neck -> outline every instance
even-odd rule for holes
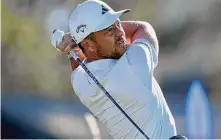
[[[102,58],[92,57],[87,57],[87,62],[94,62],[92,61],[100,60]]]
[[[97,60],[104,59],[102,56],[98,55],[95,53],[87,53],[87,60],[88,62],[92,62]]]

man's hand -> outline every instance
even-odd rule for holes
[[[56,48],[58,49],[63,53],[68,54],[70,51],[75,49],[79,47],[78,46],[72,39],[71,35],[69,34],[65,34],[63,37],[62,42],[59,43],[59,45],[57,41],[56,44]]]
[[[72,70],[73,72],[79,65],[69,53],[70,51],[74,50],[75,52],[82,61],[86,58],[82,51],[81,50],[78,46],[72,39],[71,35],[69,34],[65,34],[61,43],[59,44],[56,43],[56,48],[60,50],[61,52],[65,54],[69,54],[68,57],[69,57]]]
[[[54,30],[57,31],[57,34],[54,32],[52,36],[52,45],[57,49],[63,53],[66,54],[68,54],[68,58],[69,58],[72,70],[74,71],[79,65],[76,61],[69,53],[70,51],[74,50],[75,52],[79,57],[82,61],[86,58],[84,54],[75,42],[73,41],[71,36],[70,33],[63,34],[65,33],[63,32],[58,30]]]

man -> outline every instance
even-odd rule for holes
[[[78,5],[71,15],[69,21],[69,26],[71,35],[65,35],[62,42],[56,47],[64,53],[67,53],[79,46],[84,54],[86,59],[85,60],[82,54],[81,57],[88,68],[111,95],[140,128],[152,139],[166,139],[170,138],[176,134],[175,122],[159,86],[153,75],[154,68],[157,66],[158,60],[158,51],[159,53],[158,41],[154,30],[150,24],[146,22],[136,21],[120,21],[119,18],[122,14],[127,12],[130,10],[124,10],[117,12],[113,11],[105,2],[90,0]],[[99,88],[81,67],[76,65],[76,62],[69,56],[71,60],[73,72],[72,73],[72,85],[75,92],[83,104],[98,118],[101,123],[105,124],[110,135],[116,139],[144,139],[144,137],[130,122]]]

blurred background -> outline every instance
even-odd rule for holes
[[[68,31],[68,19],[69,15],[73,10],[82,0],[1,0],[1,96],[1,138],[110,138],[107,133],[105,126],[99,123],[81,103],[73,91],[70,81],[71,68],[67,57],[56,51],[50,44],[51,32],[56,28],[66,31]],[[159,63],[154,74],[160,85],[169,106],[175,118],[178,133],[185,135],[189,138],[221,138],[221,62],[221,0],[111,0],[104,0],[115,10],[120,10],[126,8],[133,9],[130,13],[124,15],[121,20],[140,20],[147,21],[152,24],[157,34],[160,46]]]

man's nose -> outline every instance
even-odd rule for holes
[[[116,37],[120,37],[123,36],[123,32],[121,28],[116,28]]]

